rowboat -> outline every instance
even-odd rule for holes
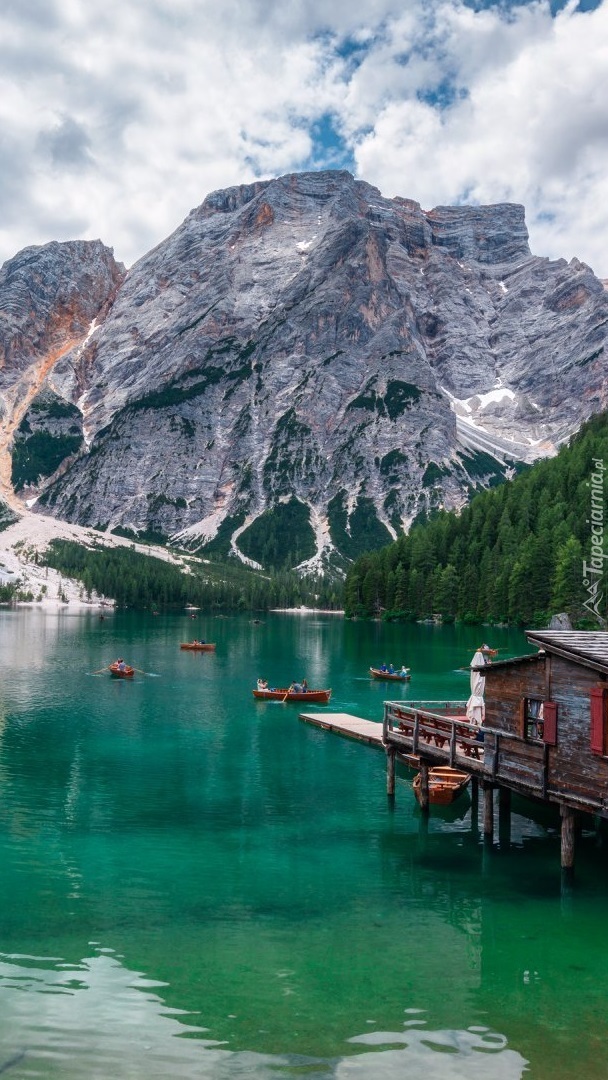
[[[135,672],[134,668],[128,665],[121,669],[117,663],[114,663],[109,666],[109,670],[112,676],[116,678],[133,678]]]
[[[402,682],[409,681],[411,676],[409,668],[405,669],[405,674],[398,672],[391,673],[387,671],[383,671],[370,666],[370,675],[374,678],[379,680],[396,681]]]
[[[332,693],[331,689],[326,690],[312,689],[304,691],[290,691],[289,688],[277,688],[273,689],[253,690],[253,695],[256,700],[265,700],[305,702],[309,704],[328,704]]]
[[[429,770],[429,803],[436,805],[449,805],[462,793],[469,783],[471,777],[468,773],[457,770],[447,766],[439,766]],[[413,783],[413,789],[417,799],[420,803],[420,791],[421,783],[420,772],[415,777]]]
[[[180,643],[180,649],[194,651],[215,651],[217,645],[214,643],[190,642],[192,643]]]

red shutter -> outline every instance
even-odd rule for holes
[[[557,741],[557,704],[552,701],[544,701],[543,706],[543,739],[546,744],[551,745],[556,745]]]
[[[591,730],[591,749],[593,753],[603,755],[605,749],[604,720],[606,687],[593,687],[590,692]]]
[[[521,699],[519,704],[518,721],[518,733],[521,738],[525,738],[525,728],[526,706],[526,698]]]

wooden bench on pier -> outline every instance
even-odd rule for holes
[[[405,740],[411,741],[413,753],[418,753],[420,749],[431,748],[448,752],[452,762],[457,751],[469,758],[481,761],[483,753],[483,744],[478,740],[478,728],[469,722],[464,711],[464,703],[413,702],[406,704],[386,702],[385,707],[384,740],[390,742],[390,735],[394,731]]]

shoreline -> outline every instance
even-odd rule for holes
[[[69,614],[93,613],[99,616],[105,616],[115,613],[116,609],[114,604],[106,600],[103,604],[99,601],[86,601],[79,598],[70,598],[67,603],[54,598],[44,598],[40,600],[15,600],[0,602],[0,610],[16,610],[29,609],[50,614],[62,613]]]
[[[297,608],[275,608],[269,609],[269,613],[278,613],[302,615],[317,614],[315,615],[323,614],[344,616],[345,613],[343,609],[320,609],[301,606]]]
[[[84,600],[77,596],[70,596],[67,602],[56,598],[46,596],[39,600],[12,600],[0,603],[0,610],[21,609],[25,608],[48,613],[90,613],[106,616],[120,610],[137,610],[143,614],[153,614],[145,609],[118,609],[114,601],[103,599]],[[311,615],[333,615],[344,616],[344,610],[338,609],[301,608],[272,608],[265,614],[287,614],[304,616]],[[186,608],[182,610],[160,613],[192,617],[193,608]],[[231,617],[227,614],[213,614],[197,608],[196,610],[201,617]],[[251,612],[233,612],[230,614],[263,615],[263,612],[249,611]],[[68,591],[69,579],[63,579],[66,594]]]
[[[62,539],[76,542],[86,547],[96,547],[100,542],[107,547],[125,547],[176,565],[186,572],[188,568],[183,556],[165,548],[147,544],[140,544],[130,539],[113,534],[102,534],[89,527],[80,526],[36,513],[24,508],[19,519],[0,531],[0,585],[19,582],[21,593],[29,594],[30,598],[8,601],[2,607],[25,607],[54,612],[100,612],[116,609],[115,600],[93,592],[87,599],[82,583],[38,562],[39,557],[53,540]],[[336,615],[344,617],[344,610],[318,609],[302,605],[294,608],[271,608],[268,612],[298,615]],[[189,605],[184,609],[189,615],[205,614],[195,605]]]

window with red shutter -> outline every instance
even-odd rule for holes
[[[556,745],[557,741],[557,703],[552,701],[545,701],[543,704],[543,717],[544,721],[543,736],[543,741],[548,745]]]
[[[591,688],[590,695],[591,731],[590,730],[591,749],[593,753],[601,755],[605,754],[605,722],[606,700],[607,689],[604,685]]]
[[[537,698],[531,698],[527,697],[523,699],[523,736],[527,741],[538,742],[544,742],[544,700]]]

